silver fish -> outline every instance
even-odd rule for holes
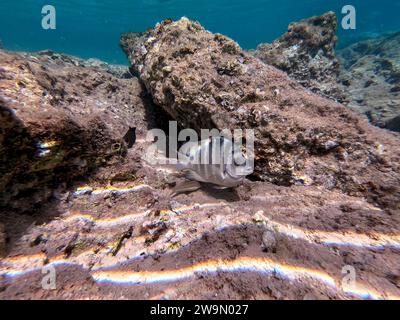
[[[243,181],[245,177],[253,172],[253,167],[248,164],[246,156],[242,153],[241,148],[233,144],[232,141],[224,137],[219,136],[200,141],[199,143],[189,142],[182,146],[179,153],[178,170],[183,170],[187,172],[186,177],[191,180],[208,183],[227,188],[240,185]]]

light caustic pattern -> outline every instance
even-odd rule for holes
[[[105,218],[97,219],[93,217],[93,216],[89,214],[85,214],[73,213],[69,216],[62,220],[68,222],[76,220],[84,220],[89,221],[95,224],[95,226],[102,228],[111,227],[125,224],[136,221],[139,218],[144,217],[149,214],[151,210],[144,211],[146,212],[128,214],[123,216],[112,218]]]
[[[292,225],[284,224],[265,218],[268,227],[274,229],[279,233],[295,239],[299,239],[316,244],[322,244],[328,246],[336,246],[351,247],[382,250],[386,248],[400,248],[400,235],[392,235],[372,232],[368,235],[349,231],[340,231],[332,232],[316,230],[309,230]],[[95,219],[90,215],[78,214],[74,214],[64,219],[64,221],[70,221],[80,219],[92,221],[97,227],[111,227],[125,224],[136,220],[149,214],[151,210],[143,212],[125,215],[114,218]],[[227,203],[210,203],[206,204],[196,204],[179,208],[172,210],[165,210],[161,211],[161,215],[174,215],[184,213],[192,210],[210,208],[214,208],[227,206]]]
[[[154,188],[150,186],[145,184],[140,184],[142,185],[138,185],[130,187],[114,187],[112,186],[104,188],[98,188],[98,189],[88,186],[79,187],[74,193],[75,196],[78,196],[87,194],[96,195],[100,195],[110,193],[120,194],[137,192],[146,189],[152,189]]]
[[[325,283],[326,285],[334,286],[335,282],[333,278],[326,274],[317,270],[313,270],[305,268],[290,266],[276,263],[268,259],[260,258],[250,258],[245,257],[234,260],[213,260],[204,262],[180,269],[165,271],[144,272],[98,271],[93,273],[93,277],[96,281],[103,282],[142,284],[166,282],[176,281],[188,279],[199,273],[234,272],[247,271],[271,274],[275,274],[281,277],[286,277],[292,279],[296,279],[300,277],[308,276]]]
[[[123,216],[119,216],[114,218],[107,218],[95,219],[92,215],[75,213],[72,214],[63,219],[63,221],[67,222],[81,219],[86,220],[93,222],[96,226],[101,227],[111,227],[121,225],[123,225],[127,223],[136,221],[139,218],[144,217],[150,214],[152,210],[148,210],[143,212],[128,214]],[[210,208],[214,208],[226,206],[228,204],[220,202],[221,203],[215,203],[195,204],[178,208],[171,210],[162,210],[159,215],[178,215],[192,210]]]
[[[301,239],[309,242],[331,246],[342,246],[377,249],[394,248],[400,248],[400,235],[390,235],[375,233],[372,232],[368,235],[361,234],[349,231],[343,232],[339,231],[335,232],[330,232],[315,230],[310,230],[304,229],[294,226],[282,224],[271,220],[265,217],[266,221],[271,227],[275,228],[281,233],[296,239]],[[100,227],[109,227],[118,225],[133,221],[148,214],[149,210],[147,212],[130,214],[115,218],[95,219],[89,215],[73,215],[66,220],[81,219],[85,219],[90,220]],[[100,194],[110,192],[124,193],[137,191],[151,187],[147,185],[141,185],[129,188],[118,188],[112,187],[101,189],[95,189],[91,187],[83,187],[78,189],[75,194],[84,194],[88,192],[92,194]],[[172,210],[164,210],[161,214],[178,214],[192,210],[222,206],[226,206],[226,203],[212,203],[208,204],[196,204]]]
[[[40,266],[41,266],[46,259],[46,255],[42,253],[37,254],[7,258],[1,261],[3,265],[8,267],[5,269],[0,269],[0,274],[3,273],[7,275],[18,275],[28,273],[35,270]],[[150,210],[141,213],[129,214],[124,216],[113,218],[96,219],[89,215],[74,214],[61,220],[65,222],[81,219],[92,221],[97,227],[112,227],[120,225],[124,225],[128,222],[136,221],[139,218],[145,216],[151,212]],[[214,203],[196,204],[189,206],[185,206],[171,210],[163,210],[159,213],[162,215],[177,215],[191,210],[225,206],[225,203],[219,202],[221,203]],[[50,263],[55,263],[53,262],[68,264],[71,260],[62,259],[62,256],[50,259]],[[141,237],[133,239],[138,241]]]
[[[120,260],[116,258],[112,260],[95,267],[91,266],[90,259],[89,259],[93,254],[95,248],[93,247],[85,251],[81,252],[78,256],[67,258],[62,254],[49,258],[43,253],[34,254],[32,255],[11,257],[3,259],[0,264],[0,276],[12,277],[16,277],[28,274],[35,271],[41,270],[43,266],[47,263],[46,265],[59,266],[63,265],[66,266],[79,266],[85,269],[97,270],[106,267],[114,267],[120,265]],[[105,247],[97,253],[107,255],[113,247],[118,241],[113,240],[103,246]],[[141,236],[132,239],[130,243],[144,245],[146,238],[147,237]],[[142,250],[138,250],[135,256],[131,257],[129,261],[137,260],[144,258],[141,254]],[[127,261],[125,257],[123,261]]]
[[[274,275],[284,280],[294,281],[311,279],[322,283],[335,291],[339,291],[346,295],[366,299],[386,299],[399,300],[400,297],[392,294],[383,294],[373,289],[357,284],[353,287],[342,287],[338,285],[333,277],[326,273],[318,270],[297,266],[279,263],[266,258],[244,257],[233,260],[211,260],[180,269],[163,271],[145,271],[141,272],[119,271],[96,271],[92,272],[93,279],[100,283],[127,284],[153,284],[186,280],[194,277],[198,274],[215,274],[218,272],[254,272],[269,275]],[[58,257],[51,259],[49,265],[58,266],[79,265],[78,263],[70,262]],[[11,277],[16,277],[28,273],[27,270],[9,270],[4,275]],[[38,254],[35,258],[39,261],[45,258],[45,254]],[[31,272],[42,269],[38,266],[28,272]],[[13,260],[22,260],[27,260],[22,257]]]
[[[388,294],[382,294],[372,289],[367,288],[363,286],[347,287],[342,288],[336,284],[335,279],[328,274],[317,270],[296,266],[281,264],[265,258],[258,258],[242,257],[235,260],[213,260],[204,262],[180,269],[164,271],[155,271],[151,272],[147,271],[141,272],[117,271],[97,271],[92,274],[94,280],[102,283],[125,284],[153,284],[186,280],[194,277],[198,274],[215,274],[218,272],[253,272],[270,275],[275,275],[280,278],[286,280],[295,281],[301,279],[312,279],[322,283],[335,291],[340,291],[346,295],[358,297],[364,299],[388,299],[399,300],[400,296]]]
[[[20,276],[39,270],[44,266],[44,262],[47,258],[44,253],[33,254],[35,255],[25,256],[21,256],[4,259],[1,262],[3,266],[0,269],[0,275],[10,277],[16,277]],[[74,263],[66,261],[62,256],[53,257],[48,265],[51,265],[55,267],[59,265],[74,265]]]
[[[198,274],[209,274],[213,275],[219,272],[254,272],[269,275],[274,275],[283,280],[293,281],[300,280],[314,280],[320,282],[336,292],[339,291],[346,295],[366,299],[386,299],[399,300],[400,296],[392,294],[384,294],[360,284],[356,284],[355,286],[341,287],[333,277],[326,273],[319,270],[279,263],[266,258],[254,257],[242,257],[234,260],[212,260],[175,270],[133,272],[127,271],[115,271],[111,270],[105,271],[98,270],[91,273],[94,280],[100,283],[127,284],[153,284],[186,280],[194,277]],[[29,270],[9,270],[2,274],[9,277],[15,277],[35,271],[40,270],[41,266],[37,265]],[[60,257],[54,257],[48,265],[57,266],[80,265],[79,263],[65,260]],[[34,262],[22,257],[8,259],[8,263],[15,262]],[[36,263],[45,260],[45,254],[39,254],[29,259],[36,259]],[[88,267],[80,266],[86,269]]]
[[[279,233],[283,234],[296,239],[301,239],[311,243],[322,244],[328,246],[342,246],[372,249],[400,248],[400,235],[393,235],[377,233],[372,232],[368,235],[349,231],[342,231],[332,232],[316,230],[310,230],[304,229],[291,225],[287,225],[265,218],[266,223],[270,228],[274,229]]]
[[[94,269],[98,271],[92,271],[93,278],[100,283],[107,282],[118,284],[135,284],[139,283],[146,284],[178,281],[188,279],[199,273],[205,273],[212,274],[218,272],[253,272],[276,275],[283,279],[292,280],[307,278],[322,282],[326,285],[347,295],[359,297],[365,299],[400,299],[399,296],[389,294],[385,295],[380,293],[375,290],[358,285],[354,287],[343,287],[337,286],[333,277],[326,273],[316,270],[279,263],[263,258],[242,258],[230,261],[220,260],[213,260],[176,270],[145,272],[99,271],[108,268],[117,267],[119,262]],[[318,244],[344,246],[352,246],[362,248],[369,248],[400,247],[400,236],[379,234],[364,235],[350,232],[345,233],[337,232],[329,232],[303,229],[292,225],[285,225],[265,218],[268,227],[272,227],[277,232],[295,238]],[[16,277],[33,271],[40,270],[46,258],[44,254],[3,259],[2,263],[5,268],[0,269],[0,274],[10,277]],[[83,218],[91,220],[98,226],[107,227],[125,223],[146,215],[150,212],[148,211],[141,213],[131,214],[115,218],[95,219],[89,215],[75,215],[68,217],[63,221]],[[197,204],[183,207],[172,210],[163,210],[160,214],[175,215],[197,209],[227,206],[226,202],[217,203]],[[72,260],[59,256],[50,259],[49,264],[54,266],[67,265],[79,265],[84,268],[88,267],[79,262],[79,256]]]
[[[362,249],[367,248],[381,249],[387,247],[391,247],[400,248],[400,235],[395,235],[375,234],[371,237],[366,235],[355,233],[328,232],[322,231],[302,229],[292,225],[286,225],[270,220],[266,218],[267,227],[274,229],[278,233],[297,239],[304,240],[317,245],[336,246],[348,246]],[[135,220],[148,214],[149,211],[140,213],[132,214],[114,218],[96,219],[89,215],[72,215],[63,220],[68,221],[76,219],[87,219],[94,222],[98,227],[110,227],[124,224]],[[20,273],[29,272],[40,260],[40,264],[46,258],[44,254],[27,256],[21,256],[13,258],[3,259],[3,264],[5,263],[8,267],[17,269],[15,273]],[[175,215],[197,209],[226,206],[226,203],[208,203],[201,205],[197,204],[190,206],[186,206],[172,210],[163,210],[160,214],[169,215],[167,214]],[[22,270],[23,265],[29,265],[28,269]],[[224,229],[236,226],[234,225],[227,225]],[[10,269],[8,274],[13,273]],[[65,259],[61,262],[67,262]]]

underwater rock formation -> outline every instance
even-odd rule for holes
[[[341,81],[344,85],[349,100],[348,107],[358,112],[367,116],[373,124],[391,130],[400,132],[400,126],[399,121],[395,119],[400,115],[400,33],[397,33],[376,39],[367,40],[356,43],[342,50],[338,51],[338,56],[343,66],[342,71],[340,75]]]
[[[91,60],[83,60],[56,53],[18,54],[0,52],[0,93],[4,115],[0,120],[1,171],[12,174],[1,191],[10,205],[25,209],[48,198],[34,193],[47,189],[57,201],[47,201],[48,208],[34,214],[14,214],[16,210],[0,210],[0,255],[6,255],[0,261],[0,299],[301,299],[312,297],[324,299],[400,299],[398,256],[400,224],[398,184],[399,140],[395,135],[370,126],[342,106],[309,93],[281,72],[244,53],[234,42],[223,36],[208,33],[197,24],[184,19],[175,23],[167,21],[148,34],[124,35],[124,48],[138,64],[133,64],[132,71],[140,75],[152,96],[144,90],[137,78],[125,79],[126,69]],[[206,184],[192,193],[172,196],[173,187],[184,181],[184,177],[170,167],[150,165],[143,156],[149,144],[145,138],[150,128],[168,128],[168,114],[150,102],[151,98],[187,127],[254,128],[257,136],[257,174],[259,178],[284,184],[280,186],[262,181],[248,181],[235,189],[217,190]],[[344,265],[357,266],[357,289],[341,286]],[[57,290],[42,290],[43,266],[56,268]],[[70,188],[58,187],[75,181],[79,174],[85,177]],[[334,190],[335,186],[350,194]],[[123,138],[130,144],[124,147]],[[0,180],[4,184],[7,175]]]
[[[5,206],[24,211],[31,210],[51,197],[54,190],[71,183],[77,178],[105,163],[115,157],[121,157],[127,150],[122,138],[131,125],[144,130],[146,124],[136,123],[137,113],[145,110],[141,96],[142,90],[137,80],[118,78],[103,68],[82,66],[80,60],[68,56],[43,53],[35,55],[10,53],[0,50],[0,155],[0,208]]]
[[[127,184],[115,185],[114,190],[92,185],[92,192],[81,192],[62,205],[63,211],[59,217],[42,225],[34,224],[12,247],[7,258],[0,262],[0,299],[26,298],[49,299],[212,299],[217,292],[219,299],[302,299],[307,293],[322,294],[331,299],[369,298],[369,291],[374,297],[395,298],[400,296],[400,287],[395,281],[398,276],[399,218],[369,204],[365,199],[347,196],[339,192],[304,186],[281,187],[264,182],[251,182],[234,190],[211,191],[206,188],[171,199],[162,193],[161,182],[168,174],[146,167],[146,178],[153,188],[129,189]],[[363,266],[357,269],[357,292],[345,291],[339,284],[342,277],[341,271],[344,265]],[[57,269],[57,290],[43,290],[38,284],[43,277],[41,270],[42,265],[53,266]],[[327,286],[325,279],[331,279]]]
[[[61,67],[76,67],[96,69],[97,70],[104,73],[109,73],[117,78],[124,79],[134,78],[125,65],[117,65],[109,64],[103,61],[96,59],[92,58],[88,59],[83,59],[73,56],[68,55],[61,53],[56,52],[49,50],[44,50],[39,52],[29,53],[20,52],[21,55],[28,58],[37,57],[41,61],[50,63],[53,65],[57,65]]]
[[[395,135],[372,126],[344,106],[311,93],[281,71],[244,52],[234,41],[222,35],[209,33],[199,23],[183,18],[176,22],[167,20],[144,34],[124,34],[120,43],[130,59],[133,69],[140,77],[156,104],[161,106],[184,127],[226,129],[254,129],[256,139],[255,144],[256,157],[255,178],[283,185],[301,184],[306,185],[319,185],[329,189],[337,188],[351,195],[363,196],[383,207],[398,209],[400,196],[400,139]]]
[[[252,54],[267,64],[272,65],[285,72],[291,77],[307,88],[321,95],[343,103],[345,97],[342,88],[338,82],[340,67],[339,62],[335,55],[335,48],[337,41],[336,31],[337,29],[337,19],[334,12],[329,12],[321,16],[317,16],[302,20],[298,22],[290,24],[287,32],[271,44],[260,44]]]
[[[251,53],[267,64],[272,65],[283,71],[305,87],[318,94],[342,103],[351,109],[367,117],[372,124],[394,131],[400,131],[395,118],[400,112],[400,56],[400,33],[388,35],[381,38],[361,41],[340,50],[335,53],[337,21],[335,13],[329,12],[321,16],[312,17],[289,25],[288,32],[270,44],[261,44]]]
[[[388,130],[396,131],[400,132],[400,115],[386,122],[385,128],[390,129]]]

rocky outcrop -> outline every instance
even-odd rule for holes
[[[375,125],[391,130],[400,132],[400,127],[399,123],[396,119],[400,114],[400,33],[396,33],[391,35],[376,39],[367,40],[356,43],[338,52],[338,55],[343,66],[340,78],[345,87],[349,99],[348,107],[366,116]]]
[[[318,94],[342,103],[351,109],[365,116],[374,125],[394,131],[400,131],[395,119],[400,113],[400,82],[399,71],[400,33],[387,35],[380,38],[362,41],[340,50],[335,53],[337,21],[334,12],[329,12],[323,15],[310,18],[289,25],[288,32],[270,44],[261,44],[251,53],[267,64],[272,65],[283,71],[305,87]]]
[[[5,118],[1,120],[1,170],[12,175],[1,191],[9,201],[8,210],[0,210],[0,253],[6,256],[0,260],[0,299],[361,299],[398,299],[400,295],[398,260],[400,217],[398,206],[398,137],[368,125],[342,106],[313,95],[279,71],[244,53],[234,42],[223,36],[210,34],[197,24],[184,19],[175,23],[166,21],[148,34],[124,36],[123,45],[133,61],[132,70],[139,75],[151,94],[145,93],[136,78],[121,79],[114,67],[50,52],[37,54],[12,54],[1,52],[0,87]],[[215,190],[206,184],[193,193],[170,196],[174,186],[184,181],[184,177],[170,167],[150,165],[143,156],[149,143],[144,138],[150,128],[166,128],[169,119],[162,109],[152,104],[150,98],[179,120],[182,126],[255,129],[257,140],[257,177],[285,185],[281,186],[262,181],[248,181],[235,189]],[[343,283],[343,265],[356,268],[357,280],[356,289]],[[42,289],[45,268],[56,269],[56,290]],[[42,202],[44,208],[37,214],[17,214],[11,206],[24,208]],[[56,201],[47,201],[37,193],[46,188]],[[74,181],[80,174],[85,177],[70,188],[53,188]],[[131,149],[120,140],[133,132],[137,135],[126,138]]]
[[[298,22],[290,24],[287,32],[271,44],[260,44],[252,54],[267,64],[274,66],[286,73],[305,87],[321,95],[335,100],[340,102],[344,102],[345,96],[343,90],[338,82],[338,78],[340,70],[340,65],[335,55],[337,20],[336,16],[334,12],[329,12],[321,16],[317,16],[302,20]]]
[[[68,55],[61,53],[56,52],[49,50],[44,50],[39,52],[29,53],[20,52],[20,54],[28,59],[34,57],[38,58],[42,63],[49,63],[54,66],[56,65],[60,67],[73,67],[88,68],[92,69],[99,71],[103,73],[109,73],[117,78],[124,79],[134,78],[133,77],[126,65],[117,65],[109,64],[103,61],[93,58],[87,59],[83,59],[73,56]]]
[[[395,131],[396,131],[400,132],[400,115],[393,118],[386,122],[386,123],[385,127],[390,130]]]
[[[0,51],[0,171],[0,208],[5,206],[24,211],[31,210],[51,197],[54,191],[71,183],[77,178],[115,158],[123,157],[126,152],[126,147],[122,138],[130,127],[137,127],[140,132],[148,127],[143,121],[145,110],[141,87],[137,80],[118,77],[103,66],[93,66],[83,65],[80,59],[49,53],[41,53],[36,55],[11,53]]]
[[[342,105],[313,94],[275,68],[244,52],[235,42],[224,36],[206,31],[200,24],[184,18],[176,22],[166,21],[144,34],[125,34],[122,38],[122,45],[130,60],[133,69],[144,83],[154,102],[162,107],[184,127],[228,129],[238,128],[254,130],[256,138],[256,155],[255,178],[283,185],[318,185],[330,189],[337,188],[351,195],[363,196],[385,208],[398,209],[400,196],[400,139],[393,134],[373,127]]]

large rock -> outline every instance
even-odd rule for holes
[[[24,211],[28,211],[50,198],[54,190],[70,183],[113,158],[123,156],[126,149],[122,138],[131,126],[143,131],[147,125],[141,121],[146,111],[141,97],[142,91],[141,86],[136,79],[123,79],[99,66],[82,66],[79,59],[51,53],[42,53],[35,56],[28,54],[12,54],[0,50],[0,180],[0,207],[15,208]]]
[[[400,115],[393,118],[386,123],[386,128],[393,131],[396,131],[400,132]]]
[[[144,34],[124,34],[121,43],[131,62],[133,71],[140,77],[156,104],[161,106],[185,127],[229,129],[237,128],[254,129],[256,138],[256,157],[255,178],[284,185],[307,184],[319,185],[329,189],[338,188],[349,194],[364,196],[384,207],[398,208],[400,201],[400,139],[395,135],[371,126],[367,122],[341,105],[311,93],[282,72],[243,51],[234,41],[222,35],[209,33],[199,23],[183,18],[177,22],[165,21]]]
[[[335,55],[335,48],[337,40],[336,32],[337,28],[337,19],[334,12],[329,12],[321,16],[317,16],[302,20],[298,22],[290,24],[287,32],[271,44],[260,44],[252,54],[264,62],[286,72],[291,77],[307,88],[314,92],[324,96],[338,101],[343,102],[345,97],[344,93],[338,81],[340,66],[339,62]]]
[[[397,33],[376,39],[366,40],[356,43],[338,52],[339,57],[343,67],[340,77],[345,86],[349,101],[348,107],[368,117],[373,124],[391,130],[400,132],[400,125],[396,121],[396,117],[400,116],[400,33]]]
[[[28,59],[35,57],[41,61],[55,66],[56,65],[62,68],[65,67],[80,67],[94,69],[103,73],[109,73],[117,78],[124,79],[134,78],[133,77],[126,65],[119,65],[109,64],[103,61],[93,58],[88,59],[84,59],[53,51],[49,50],[44,50],[38,52],[32,53],[20,52],[19,54]]]
[[[340,50],[335,53],[337,21],[334,12],[329,12],[323,15],[309,18],[290,24],[287,32],[271,44],[261,44],[251,53],[267,64],[273,65],[286,73],[305,87],[325,97],[341,102],[353,110],[365,116],[372,124],[394,131],[400,131],[395,119],[400,114],[400,68],[400,33],[386,35],[378,38],[360,41]]]

